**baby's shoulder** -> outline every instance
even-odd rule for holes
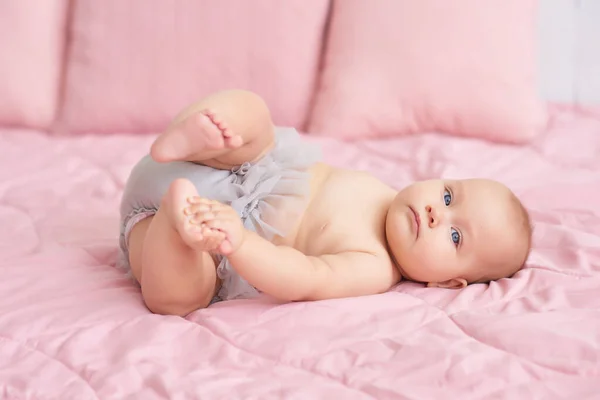
[[[355,181],[358,180],[372,184],[379,184],[382,182],[377,179],[370,173],[365,171],[349,169],[341,168],[337,168],[333,167],[332,170],[332,178],[340,181],[351,180]]]
[[[328,168],[321,168],[315,169],[320,175],[324,175],[327,179],[320,179],[321,184],[317,191],[334,200],[339,201],[342,197],[352,202],[358,201],[365,202],[377,201],[378,195],[390,190],[389,186],[368,172],[332,167],[328,166]]]

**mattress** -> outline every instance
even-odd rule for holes
[[[147,151],[153,137],[123,134],[108,136],[50,137],[41,132],[4,129],[0,133],[0,398],[21,399],[422,399],[458,398],[479,399],[595,399],[600,392],[600,115],[557,108],[545,134],[529,146],[518,147],[431,133],[411,137],[355,142],[307,138],[322,145],[326,161],[339,166],[368,171],[399,189],[415,180],[434,178],[491,177],[512,187],[530,211],[534,226],[534,248],[526,267],[513,278],[456,290],[429,288],[413,283],[403,282],[385,294],[348,299],[281,304],[267,297],[223,302],[183,317],[153,315],[145,308],[138,287],[115,265],[118,241],[118,208],[123,185],[133,164]]]

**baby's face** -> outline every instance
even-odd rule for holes
[[[518,269],[526,257],[529,245],[528,234],[524,229],[518,203],[508,188],[495,181],[479,179],[453,181],[433,180],[418,182],[400,191],[389,210],[386,223],[386,232],[391,251],[404,278],[441,287],[462,287],[469,283],[490,277],[494,279],[510,275]]]

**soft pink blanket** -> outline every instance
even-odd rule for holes
[[[108,137],[51,138],[35,132],[2,131],[0,138],[0,398],[23,399],[345,399],[585,399],[600,394],[600,116],[577,114],[565,110],[556,112],[546,135],[530,147],[513,147],[435,135],[351,144],[322,140],[328,162],[370,171],[396,187],[428,177],[494,177],[512,186],[530,209],[535,225],[535,247],[527,267],[514,278],[459,290],[428,289],[417,284],[403,283],[387,294],[353,299],[279,305],[268,299],[225,302],[183,318],[152,315],[143,305],[138,288],[114,265],[117,245],[118,205],[123,184],[133,163],[146,151],[152,138],[123,135]]]

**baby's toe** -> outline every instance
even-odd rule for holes
[[[229,137],[225,137],[225,142],[227,147],[232,149],[241,147],[243,144],[243,140],[241,136],[237,135],[233,135]]]
[[[204,114],[198,114],[196,121],[199,127],[199,131],[203,133],[204,138],[206,145],[209,149],[217,149],[222,148],[224,144],[222,134],[220,128],[214,123],[210,117]]]

